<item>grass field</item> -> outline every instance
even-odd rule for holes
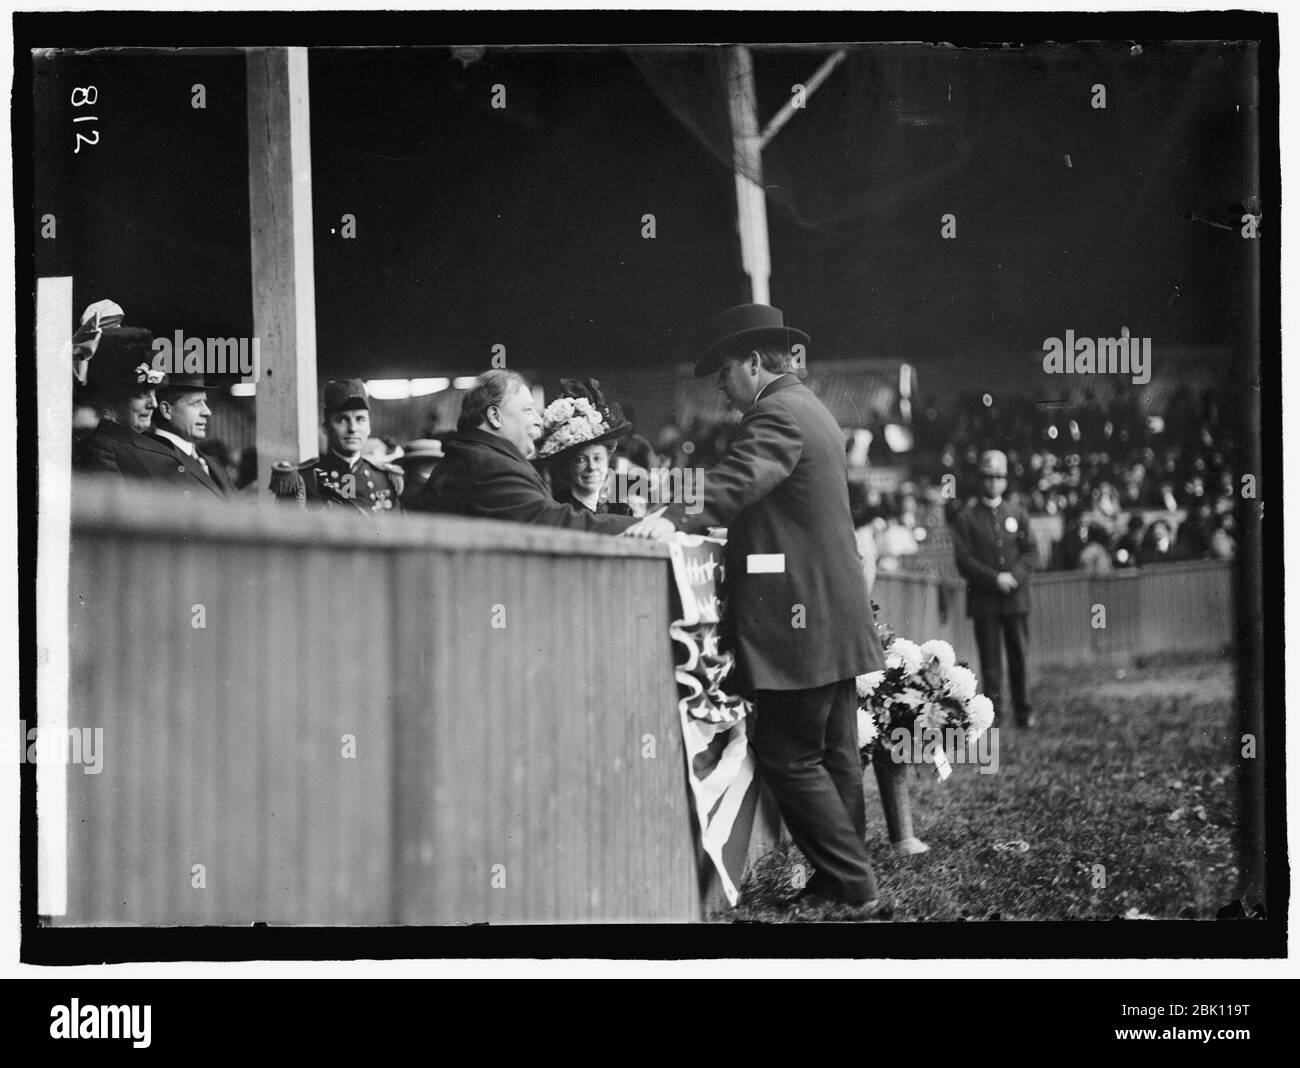
[[[960,766],[941,784],[928,765],[913,772],[912,795],[916,834],[932,847],[928,854],[900,859],[890,849],[873,773],[866,774],[869,848],[885,904],[879,918],[900,921],[977,919],[1042,920],[1132,918],[1211,918],[1234,898],[1237,871],[1234,847],[1236,735],[1233,666],[1226,660],[1119,670],[1093,668],[1042,673],[1033,695],[1040,727],[1032,733],[1005,726],[999,737],[1000,769],[984,776],[973,766]],[[796,847],[787,843],[761,860],[747,878],[739,907],[716,916],[718,920],[783,922],[796,918],[786,900],[795,892],[796,869],[804,863]],[[832,907],[807,919],[836,920],[841,910]]]

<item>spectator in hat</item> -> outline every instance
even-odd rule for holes
[[[606,495],[612,455],[618,441],[629,434],[632,428],[617,406],[607,405],[595,379],[561,381],[562,395],[545,410],[542,435],[537,442],[537,463],[549,476],[552,493],[556,500],[582,507],[595,514],[634,515],[630,504],[620,501],[610,502]],[[591,419],[592,412],[600,417],[599,423]]]
[[[1188,505],[1187,516],[1179,526],[1176,539],[1187,559],[1207,559],[1212,553],[1211,539],[1214,531],[1213,507],[1210,501],[1204,495],[1196,495],[1191,498]]]
[[[1108,575],[1112,573],[1114,568],[1109,549],[1109,536],[1101,523],[1093,522],[1088,529],[1088,540],[1079,556],[1079,568],[1094,576]]]
[[[866,812],[856,728],[856,676],[885,667],[854,537],[843,432],[830,412],[798,376],[796,346],[808,346],[809,335],[786,325],[782,311],[769,305],[745,304],[724,311],[708,326],[695,377],[716,376],[717,388],[743,417],[723,458],[705,473],[697,509],[674,501],[659,519],[690,535],[726,526],[727,638],[737,657],[730,685],[756,702],[749,737],[759,768],[797,845],[815,870],[803,890],[799,907],[845,904],[861,919],[879,906],[878,886],[865,844]],[[659,536],[649,518],[631,533]]]
[[[632,517],[596,513],[578,505],[555,500],[537,470],[528,462],[536,453],[535,443],[543,430],[528,383],[515,372],[495,368],[480,375],[464,397],[456,434],[449,435],[444,444],[445,458],[436,466],[421,495],[421,507],[429,511],[613,534],[620,533],[637,522]]]
[[[155,390],[166,383],[166,374],[152,369],[152,335],[147,329],[119,328],[104,334],[99,340],[94,357],[88,361],[86,390],[83,395],[97,410],[99,420],[95,429],[78,441],[73,454],[73,469],[88,473],[104,473],[143,479],[149,477],[149,468],[139,451],[140,437],[149,430],[157,403]]]
[[[420,510],[419,499],[424,487],[434,468],[444,455],[442,442],[434,438],[421,438],[407,442],[402,448],[402,454],[396,461],[405,473],[405,485],[401,499],[403,510]]]
[[[321,454],[294,467],[287,463],[277,464],[272,476],[271,489],[276,498],[302,500],[308,507],[343,510],[374,517],[400,514],[405,472],[395,464],[372,461],[362,454],[370,434],[370,411],[367,390],[359,378],[329,381],[324,390],[323,421],[327,447]]]
[[[397,463],[403,455],[403,448],[391,435],[382,437],[370,437],[363,446],[362,454],[366,459],[378,466]]]
[[[224,500],[233,492],[230,480],[223,464],[205,455],[199,446],[207,437],[207,425],[211,412],[207,402],[210,385],[202,374],[172,374],[156,391],[157,403],[150,431],[140,435],[136,442],[150,479],[180,489],[186,497],[212,495]]]
[[[1139,565],[1146,566],[1168,562],[1177,562],[1188,559],[1188,555],[1183,545],[1176,543],[1173,539],[1169,522],[1163,518],[1158,518],[1151,523],[1144,537],[1139,557]]]
[[[1030,532],[1028,516],[1022,508],[1010,506],[1004,499],[1007,487],[1007,455],[995,449],[981,453],[978,468],[981,489],[978,499],[961,512],[952,528],[955,561],[959,572],[967,581],[967,613],[973,620],[985,692],[1000,714],[1005,712],[1002,663],[1005,642],[1010,681],[1010,694],[1017,724],[1027,730],[1035,726],[1027,688],[1029,581],[1038,561],[1035,541]]]

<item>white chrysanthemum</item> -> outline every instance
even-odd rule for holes
[[[993,703],[986,695],[978,694],[969,701],[968,712],[970,725],[968,729],[968,735],[973,738],[980,736],[992,725],[995,715]]]
[[[940,667],[946,674],[955,664],[955,652],[950,644],[940,639],[933,639],[923,643],[920,648],[923,658],[933,657],[937,659]]]
[[[859,708],[857,712],[857,725],[858,747],[862,748],[874,741],[877,734],[877,727],[873,716],[865,709]]]
[[[960,665],[954,665],[947,673],[946,690],[952,696],[963,702],[968,702],[977,694],[977,681],[973,672],[969,669]]]
[[[869,698],[884,678],[884,671],[877,671],[857,676],[856,681],[857,694],[861,698]]]
[[[927,728],[943,729],[948,718],[948,710],[936,703],[925,704],[921,714],[917,718],[916,729]]]
[[[916,643],[904,638],[895,638],[888,648],[887,665],[892,666],[902,665],[909,674],[913,674],[920,669],[922,662],[921,648]]]

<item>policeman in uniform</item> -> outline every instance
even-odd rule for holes
[[[1027,695],[1026,673],[1030,576],[1038,564],[1037,550],[1024,509],[1010,507],[1004,499],[1007,483],[1007,457],[1002,451],[990,450],[981,454],[979,466],[981,488],[979,499],[970,503],[957,517],[952,529],[957,570],[967,581],[967,616],[972,617],[981,666],[984,691],[1001,715],[1004,706],[1002,655],[1005,642],[1016,725],[1031,730],[1036,724]]]
[[[271,489],[277,498],[304,502],[309,507],[347,510],[370,516],[385,516],[400,513],[404,472],[396,464],[376,464],[360,455],[363,445],[370,436],[369,403],[364,384],[359,378],[327,382],[324,397],[324,426],[328,444],[326,452],[294,467],[287,462],[277,464],[272,474]]]

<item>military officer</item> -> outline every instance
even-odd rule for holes
[[[1018,726],[1033,729],[1035,721],[1027,694],[1026,674],[1030,577],[1038,564],[1037,550],[1025,510],[1008,505],[1004,498],[1007,485],[1007,457],[1002,451],[988,450],[979,457],[980,496],[958,515],[952,529],[956,568],[967,581],[967,615],[972,618],[979,653],[984,691],[1000,714],[1004,711],[1002,656],[1005,639],[1012,705]]]
[[[293,467],[286,463],[278,465],[272,476],[271,489],[277,497],[304,501],[308,507],[340,508],[372,516],[384,516],[400,513],[404,471],[395,464],[377,464],[361,456],[362,447],[370,436],[369,403],[364,383],[356,378],[327,382],[324,397],[324,425],[328,446],[325,453]]]

